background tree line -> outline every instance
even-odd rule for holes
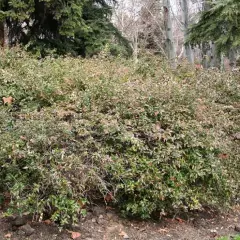
[[[225,68],[227,67],[232,68],[236,67],[239,54],[239,32],[240,25],[239,20],[240,6],[240,2],[236,0],[222,0],[210,1],[188,0],[164,0],[160,1],[152,0],[145,1],[137,0],[121,0],[115,13],[116,15],[115,24],[130,41],[135,52],[141,53],[147,49],[155,53],[159,53],[167,57],[176,64],[176,62],[185,58],[191,63],[200,64],[206,68],[212,67]]]
[[[240,2],[236,0],[213,0],[209,1],[191,0],[120,0],[116,1],[100,0],[64,0],[60,1],[52,0],[1,0],[0,11],[0,37],[1,45],[7,44],[11,46],[19,43],[25,45],[28,50],[33,50],[41,55],[46,55],[48,50],[54,49],[59,54],[71,53],[75,55],[90,56],[100,52],[107,44],[112,54],[133,55],[136,62],[141,53],[147,51],[167,57],[175,65],[181,59],[186,58],[190,63],[201,64],[206,68],[211,67],[223,68],[227,66],[232,68],[236,67],[239,54],[240,36]]]

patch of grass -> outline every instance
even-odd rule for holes
[[[234,240],[240,240],[240,235],[238,235],[232,238],[230,238]],[[222,237],[217,240],[230,240],[230,239],[229,237]]]

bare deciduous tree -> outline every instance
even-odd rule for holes
[[[115,24],[121,31],[126,38],[131,42],[134,54],[135,61],[137,60],[139,53],[145,50],[160,54],[166,56],[164,45],[164,41],[165,35],[163,21],[163,11],[161,1],[151,0],[120,0],[115,10],[114,18],[113,20]]]

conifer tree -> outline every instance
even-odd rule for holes
[[[191,27],[189,31],[188,42],[194,44],[198,44],[206,42],[213,41],[217,49],[218,53],[229,53],[232,48],[236,49],[240,47],[240,0],[216,0],[210,2],[210,9],[202,13],[198,22]]]
[[[47,49],[52,48],[57,49],[58,53],[71,53],[85,55],[90,55],[99,51],[104,45],[112,40],[113,36],[129,50],[127,42],[122,37],[110,22],[111,9],[106,0],[10,0],[1,0],[2,4],[0,6],[0,21],[6,21],[9,29],[9,41],[10,45],[14,45],[17,43],[27,45],[28,49],[38,49],[42,54]]]

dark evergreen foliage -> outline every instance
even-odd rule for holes
[[[189,37],[188,42],[194,44],[198,44],[210,41],[213,41],[215,44],[219,53],[222,52],[228,53],[232,48],[236,48],[240,47],[240,0],[216,0],[211,2],[211,8],[208,10],[202,13],[199,22],[193,25],[189,32]]]
[[[125,53],[130,54],[131,50],[127,42],[110,22],[111,8],[105,0],[19,0],[2,0],[0,11],[0,19],[5,20],[10,30],[9,34],[10,46],[19,43],[26,45],[29,50],[37,50],[44,56],[47,50],[52,49],[56,49],[58,53],[62,54],[69,53],[86,56],[94,54],[100,51],[105,44],[110,43],[114,45],[114,41],[124,47]]]

